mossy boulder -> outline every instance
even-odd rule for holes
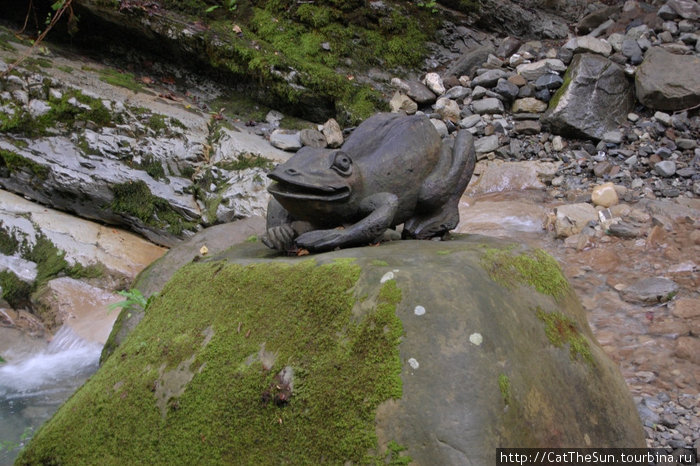
[[[444,242],[397,241],[376,247],[348,249],[307,257],[280,257],[256,242],[243,243],[215,256],[182,266],[152,302],[140,323],[94,375],[36,435],[18,459],[18,464],[84,464],[99,458],[102,464],[148,463],[163,464],[279,464],[407,463],[411,459],[419,464],[493,464],[496,447],[644,447],[644,436],[635,407],[615,364],[607,358],[591,334],[584,312],[554,259],[545,253],[479,236],[467,236]]]

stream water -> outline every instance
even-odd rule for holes
[[[0,448],[0,466],[11,465],[23,444],[27,442],[37,428],[50,417],[57,409],[97,368],[102,345],[84,340],[68,327],[64,326],[54,336],[50,342],[36,341],[33,348],[25,346],[4,354],[8,362],[0,366]]]

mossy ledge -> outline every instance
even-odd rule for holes
[[[520,254],[514,254],[511,248],[499,249],[487,248],[481,260],[482,265],[492,279],[503,286],[510,288],[518,284],[525,284],[533,287],[540,293],[551,296],[557,300],[562,299],[571,292],[570,286],[563,274],[559,265],[555,259],[542,249],[538,249]]]
[[[377,406],[385,400],[402,397],[398,345],[404,329],[394,310],[402,295],[393,280],[379,288],[375,307],[360,317],[352,315],[356,300],[352,291],[360,276],[360,267],[348,260],[319,266],[311,260],[290,265],[270,263],[245,266],[222,261],[193,263],[179,270],[149,307],[141,323],[95,375],[59,409],[55,416],[39,431],[17,460],[17,464],[89,464],[99,457],[101,464],[341,464],[346,462],[383,465],[386,459],[403,462],[398,445],[391,452],[378,452],[374,421]],[[284,407],[262,400],[282,369],[293,368],[293,393]],[[168,375],[181,367],[192,379],[175,391]],[[156,397],[165,393],[176,393],[166,397],[163,412]]]

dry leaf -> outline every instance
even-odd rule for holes
[[[203,245],[200,249],[200,251],[199,251],[201,255],[206,255],[208,253],[208,249],[206,245]]]
[[[298,249],[296,255],[298,256],[302,256],[309,255],[310,253],[308,250],[304,249]]]

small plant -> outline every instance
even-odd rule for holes
[[[0,358],[0,363],[5,363],[6,361],[1,355]]]
[[[226,8],[229,12],[233,12],[237,10],[238,4],[237,5],[237,0],[224,0],[224,3]],[[212,12],[220,7],[220,5],[213,5],[204,10],[206,14],[207,12],[207,14]]]
[[[437,5],[437,1],[435,0],[432,0],[428,1],[418,1],[417,4],[418,7],[428,10],[433,14],[438,12]]]
[[[110,304],[107,311],[111,311],[117,308],[121,308],[130,311],[145,311],[150,303],[155,298],[156,294],[151,295],[149,298],[144,297],[142,293],[137,289],[133,289],[129,290],[123,290],[118,292],[118,294],[126,298],[125,300]]]
[[[18,442],[0,440],[0,453],[4,451],[9,452],[19,449],[22,449],[28,442],[30,440],[33,433],[33,427],[29,426],[24,431],[21,435]]]

